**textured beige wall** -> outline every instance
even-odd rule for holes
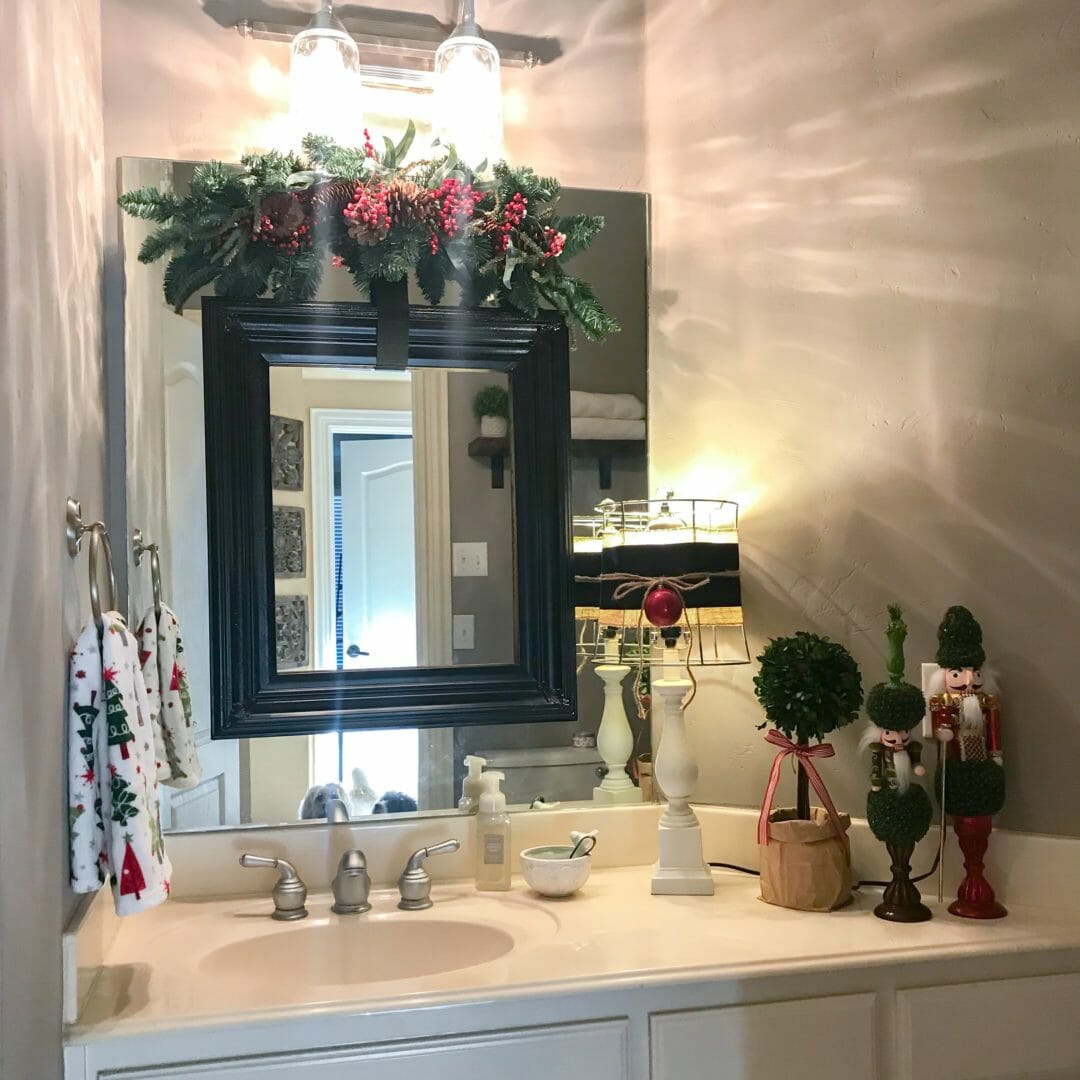
[[[1080,833],[1075,771],[1080,757],[1080,724],[1072,682],[1080,614],[1080,482],[1080,197],[1080,14],[1074,0],[870,0],[742,0],[685,4],[648,0],[646,95],[654,233],[651,393],[652,473],[687,494],[742,497],[746,606],[756,655],[764,639],[805,626],[849,645],[872,684],[883,672],[885,605],[895,597],[904,603],[910,626],[908,665],[931,658],[939,617],[950,602],[967,603],[983,623],[989,656],[1001,672],[1010,799],[1001,824],[1039,832]],[[755,805],[766,780],[768,755],[759,735],[749,668],[708,676],[690,715],[703,773],[699,793],[710,801]],[[840,806],[859,813],[864,805],[867,763],[856,760],[854,727],[836,740],[840,756],[823,770]]]
[[[64,501],[69,494],[81,496],[86,514],[104,516],[103,399],[100,344],[101,228],[101,102],[98,0],[41,0],[5,10],[5,60],[0,78],[0,436],[4,535],[0,541],[0,679],[4,692],[0,739],[0,862],[0,1074],[7,1080],[58,1080],[61,1074],[60,932],[72,898],[66,889],[65,693],[67,652],[88,613],[85,553],[73,563],[64,547]]]

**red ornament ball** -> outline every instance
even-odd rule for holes
[[[675,624],[681,617],[684,607],[681,597],[674,589],[663,585],[652,588],[645,598],[643,608],[645,616],[651,624],[657,627],[667,627]]]

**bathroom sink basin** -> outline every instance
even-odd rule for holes
[[[284,926],[259,936],[219,947],[205,957],[200,966],[205,973],[220,977],[258,981],[283,980],[311,985],[332,986],[415,978],[454,971],[490,962],[508,953],[515,946],[513,936],[498,927],[456,920],[409,920],[392,917],[343,919],[322,925]]]

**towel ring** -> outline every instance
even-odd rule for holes
[[[149,553],[154,612],[156,619],[160,620],[162,607],[162,589],[159,550],[158,543],[145,544],[141,529],[133,530],[132,541],[133,554],[136,567],[140,565],[144,554]]]
[[[109,602],[106,610],[116,610],[116,587],[110,540],[106,526],[100,521],[85,524],[82,519],[81,504],[71,497],[67,501],[66,532],[69,553],[74,557],[80,552],[83,537],[89,533],[89,590],[92,614],[99,633],[104,634],[104,621],[99,588],[98,560],[99,551],[103,553],[108,574]]]

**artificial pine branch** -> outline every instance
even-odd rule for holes
[[[588,215],[557,216],[558,181],[527,168],[496,164],[491,180],[482,180],[460,162],[453,147],[442,148],[429,160],[405,165],[416,135],[411,122],[397,144],[387,138],[381,156],[370,147],[343,147],[323,136],[307,136],[302,155],[275,152],[246,156],[238,167],[212,162],[197,167],[186,197],[146,187],[123,195],[119,203],[127,213],[163,225],[143,243],[140,256],[147,263],[171,254],[165,275],[165,297],[178,311],[192,294],[212,283],[219,295],[240,299],[270,294],[280,301],[308,300],[316,296],[327,256],[331,252],[352,276],[356,289],[367,294],[374,280],[401,281],[414,272],[429,303],[440,304],[451,280],[460,286],[462,307],[494,303],[533,317],[547,302],[595,341],[619,329],[588,284],[566,274],[562,264],[592,243],[604,219]],[[383,217],[366,224],[374,206]]]

